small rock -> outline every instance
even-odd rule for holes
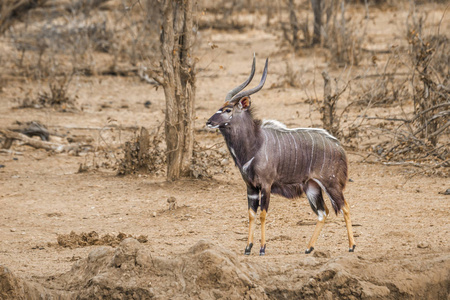
[[[5,168],[5,165],[0,164],[0,168]]]
[[[443,192],[439,192],[439,194],[448,195],[450,195],[450,188],[448,189],[447,190]]]
[[[416,246],[421,249],[429,248],[430,246],[429,244],[424,242],[421,242]]]
[[[144,104],[145,107],[148,108],[150,107],[152,103],[150,102],[152,101],[147,100]]]
[[[169,197],[167,200],[167,201],[169,204],[169,208],[167,209],[172,210],[173,210],[177,208],[176,199],[175,197]]]
[[[11,228],[10,231],[12,232],[16,232],[18,230],[15,228]]]
[[[90,252],[88,256],[88,262],[95,262],[101,259],[106,257],[114,251],[111,248],[103,246],[102,246],[100,247],[99,247]]]
[[[152,215],[154,217],[158,216],[157,215],[156,212],[153,212]]]

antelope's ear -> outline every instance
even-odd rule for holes
[[[238,105],[238,107],[242,110],[246,110],[250,108],[251,102],[250,97],[243,97],[243,98],[239,100]]]

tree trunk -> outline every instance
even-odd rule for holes
[[[321,40],[322,17],[322,0],[311,0],[312,7],[314,15],[314,27],[312,44],[314,45],[316,44],[320,44]]]
[[[289,15],[292,33],[292,44],[295,50],[298,50],[300,47],[298,36],[299,26],[297,17],[295,11],[295,5],[293,0],[289,0],[289,9],[290,15]]]
[[[167,180],[173,180],[188,175],[193,151],[194,133],[194,124],[195,114],[194,109],[195,87],[195,81],[194,64],[191,53],[194,40],[193,29],[192,0],[166,0],[161,3],[162,7],[163,19],[161,40],[162,42],[161,49],[163,58],[162,67],[164,80],[163,85],[166,101],[165,130],[167,149]]]

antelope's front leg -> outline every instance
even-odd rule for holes
[[[248,186],[247,191],[248,204],[249,222],[249,228],[248,241],[247,245],[245,249],[245,255],[250,255],[253,244],[253,240],[255,224],[257,209],[258,211],[259,201],[259,190]]]
[[[261,211],[260,215],[261,227],[261,241],[260,256],[261,256],[265,255],[266,245],[265,230],[266,218],[270,200],[270,190],[263,189],[261,192]]]

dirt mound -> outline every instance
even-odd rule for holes
[[[25,295],[39,295],[39,291],[35,288],[26,283],[22,280],[14,275],[6,266],[0,265],[0,299],[25,299]]]
[[[169,258],[154,257],[144,249],[137,240],[130,238],[123,240],[118,248],[100,247],[91,252],[88,257],[75,263],[70,271],[51,281],[44,283],[48,289],[66,291],[82,299],[87,298],[107,298],[116,299],[137,298],[141,299],[154,297],[169,298],[184,296],[181,298],[196,297],[194,298],[240,297],[255,287],[251,280],[245,267],[239,263],[236,255],[209,242],[201,241],[191,248],[188,252],[178,256]],[[257,290],[249,292],[255,295],[263,296],[263,290]]]
[[[59,246],[73,248],[78,247],[82,247],[96,245],[106,245],[114,247],[118,245],[122,241],[127,238],[136,238],[140,243],[144,243],[148,241],[148,239],[146,236],[142,235],[138,237],[134,237],[131,235],[123,233],[120,233],[116,236],[108,234],[101,236],[96,232],[94,231],[87,233],[83,232],[78,234],[73,231],[66,235],[64,234],[58,235],[57,239],[57,243]],[[49,245],[52,246],[52,244]]]
[[[0,299],[17,299],[46,297],[88,299],[146,299],[150,298],[173,299],[216,299],[220,298],[235,299],[290,299],[294,298],[313,299],[410,299],[416,297],[423,299],[446,299],[450,293],[450,255],[428,258],[418,261],[405,261],[397,264],[387,261],[367,261],[362,258],[352,254],[331,259],[308,256],[299,258],[299,264],[290,266],[279,266],[265,262],[263,257],[259,262],[247,261],[247,257],[239,257],[234,253],[210,242],[202,240],[184,253],[168,258],[157,257],[148,252],[142,244],[133,238],[125,238],[117,248],[101,246],[91,251],[87,258],[77,261],[69,272],[48,278],[42,278],[36,282],[26,282],[16,277],[5,267],[0,268]]]
[[[450,255],[446,255],[442,257],[426,258],[422,261],[405,260],[400,262],[388,261],[367,261],[360,257],[341,257],[329,260],[320,267],[316,260],[312,258],[308,261],[308,265],[314,267],[309,271],[312,276],[307,276],[301,281],[293,285],[289,282],[296,270],[289,270],[279,277],[285,280],[279,280],[277,286],[268,286],[265,290],[272,298],[281,299],[291,299],[295,298],[310,299],[446,299],[450,293]]]

